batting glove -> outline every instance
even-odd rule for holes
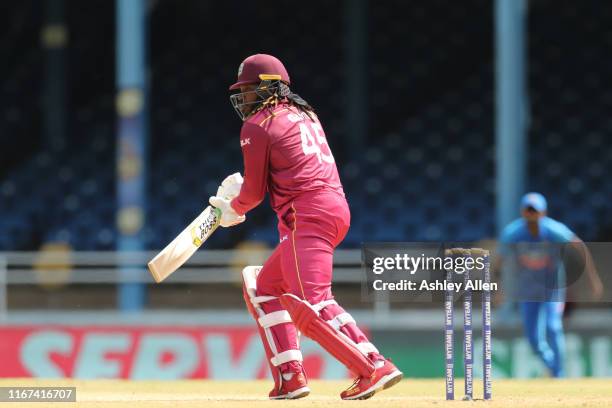
[[[231,200],[224,197],[214,196],[209,197],[209,203],[214,207],[220,209],[222,214],[220,224],[223,227],[230,227],[236,225],[245,221],[246,217],[243,215],[238,215],[234,209],[230,205]]]
[[[243,178],[239,172],[237,172],[225,178],[222,183],[218,188],[216,196],[229,199],[230,201],[239,195],[243,182]]]

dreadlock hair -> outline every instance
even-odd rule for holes
[[[258,87],[256,91],[259,96],[262,97],[263,101],[252,113],[253,114],[264,109],[270,109],[272,115],[274,115],[273,110],[281,101],[286,100],[293,106],[302,112],[308,115],[311,119],[315,119],[314,109],[310,104],[297,94],[292,92],[291,91],[288,85],[278,80],[272,81],[263,81]]]

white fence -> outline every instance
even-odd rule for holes
[[[4,280],[9,284],[35,284],[47,280],[61,279],[68,283],[114,283],[131,282],[154,283],[146,267],[148,261],[157,254],[153,251],[144,251],[140,252],[50,252],[8,252],[0,253],[0,267],[5,264],[6,276]],[[238,282],[239,277],[233,272],[248,264],[261,264],[271,251],[253,250],[206,250],[197,252],[186,264],[164,282],[171,283],[229,283]],[[336,250],[334,258],[334,282],[359,283],[362,275],[361,266],[361,255],[359,250]],[[122,273],[127,270],[131,273]]]
[[[0,322],[7,317],[7,286],[37,284],[43,285],[92,284],[114,284],[132,282],[155,284],[146,266],[148,261],[156,255],[157,251],[123,252],[59,252],[8,252],[0,253]],[[241,282],[240,271],[247,264],[262,264],[270,254],[270,250],[240,249],[242,250],[206,250],[197,252],[186,264],[161,284],[168,285],[181,283],[220,284]],[[355,284],[357,292],[363,276],[360,250],[336,250],[334,257],[334,283]],[[383,292],[372,305],[372,312],[380,318],[389,319],[390,303]]]

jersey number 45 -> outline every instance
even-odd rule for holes
[[[321,126],[318,122],[312,122],[309,127],[306,123],[300,123],[299,125],[301,136],[302,147],[305,155],[315,154],[320,164],[323,162],[328,163],[335,163],[334,158],[328,145]]]

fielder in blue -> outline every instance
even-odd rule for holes
[[[497,266],[503,265],[512,271],[513,293],[512,298],[518,301],[525,334],[533,350],[541,359],[554,377],[561,377],[565,376],[564,365],[565,346],[562,320],[565,301],[565,273],[560,254],[561,246],[566,243],[582,241],[564,224],[546,216],[547,208],[546,198],[538,193],[528,193],[521,200],[521,217],[507,225],[501,233]],[[597,282],[593,280],[592,272],[597,276],[595,271],[589,271],[592,283],[596,286]]]

